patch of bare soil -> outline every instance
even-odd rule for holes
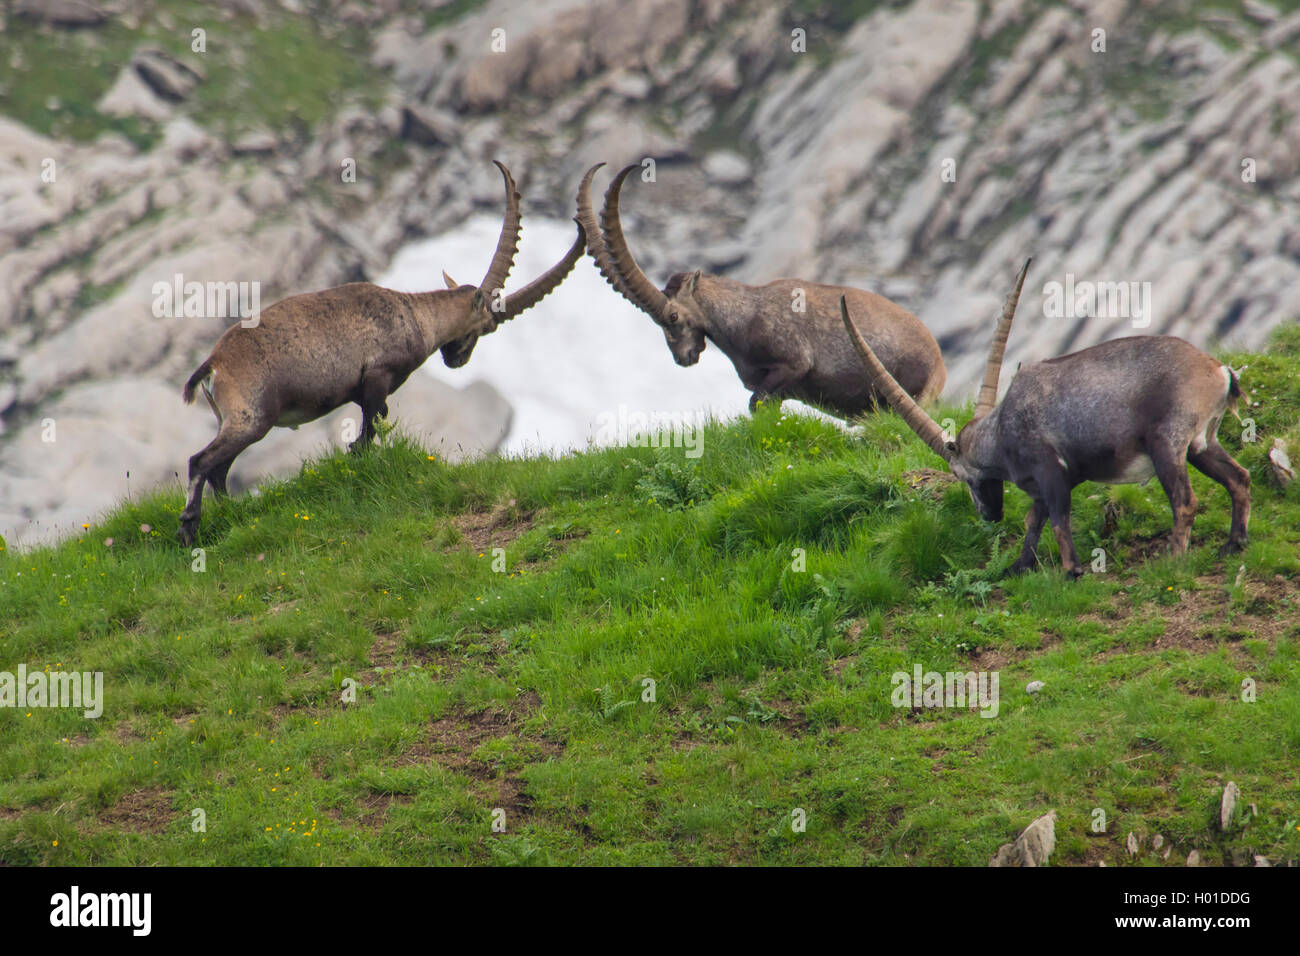
[[[563,753],[564,744],[541,736],[520,734],[519,730],[526,718],[540,706],[540,697],[529,691],[521,695],[506,708],[492,707],[473,713],[454,711],[430,723],[428,737],[402,753],[394,766],[405,766],[435,762],[446,769],[485,783],[495,783],[497,790],[494,805],[512,813],[529,814],[532,800],[517,770],[499,771],[473,755],[479,747],[493,739],[515,737],[525,741],[547,759]]]
[[[461,535],[463,546],[467,545],[479,551],[485,551],[492,547],[503,547],[533,528],[535,521],[535,513],[531,511],[520,511],[514,498],[507,502],[498,504],[491,512],[466,514],[453,517],[451,523]]]
[[[405,804],[411,802],[412,796],[405,794],[379,793],[373,793],[365,796],[358,801],[363,809],[357,819],[357,824],[368,829],[381,829],[386,822],[388,810],[393,803]]]
[[[176,816],[170,793],[159,786],[134,791],[123,796],[114,806],[103,811],[97,817],[101,824],[122,828],[137,832],[152,833],[163,832]]]
[[[1062,643],[1062,638],[1054,632],[1044,630],[1039,646],[1034,648],[983,648],[969,656],[970,666],[967,670],[986,671],[997,671],[1005,668],[1009,665],[1019,663],[1031,657],[1042,653]]]
[[[921,492],[935,498],[941,497],[948,486],[959,480],[951,473],[929,468],[922,468],[904,473],[903,477],[912,490]]]
[[[119,743],[124,744],[129,744],[142,741],[146,738],[132,729],[127,722],[124,721],[116,726],[114,730],[115,735]]]
[[[1219,576],[1207,575],[1196,579],[1197,589],[1179,591],[1177,604],[1169,606],[1145,606],[1136,610],[1128,606],[1121,606],[1110,616],[1089,615],[1084,619],[1095,619],[1110,627],[1125,623],[1137,613],[1160,616],[1164,620],[1165,630],[1152,644],[1137,648],[1122,646],[1111,648],[1098,655],[1099,660],[1126,653],[1157,652],[1174,648],[1202,654],[1216,650],[1223,640],[1235,645],[1246,639],[1260,639],[1275,647],[1278,638],[1294,630],[1298,624],[1294,617],[1279,613],[1285,598],[1297,599],[1297,588],[1284,578],[1267,581],[1246,581],[1243,586],[1244,600],[1236,605]]]
[[[410,666],[415,663],[424,666],[447,663],[451,657],[445,652],[419,647],[404,647],[404,630],[376,634],[368,658],[370,667],[347,676],[353,676],[361,685],[372,685],[380,683],[386,676],[396,672],[400,665]],[[504,651],[504,641],[500,649]]]

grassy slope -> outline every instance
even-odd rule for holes
[[[1141,558],[1171,523],[1160,488],[1082,486],[1074,495],[1079,551],[1107,548],[1111,570],[1070,585],[1054,567],[988,587],[1014,556],[1027,499],[1011,490],[1003,525],[983,527],[960,487],[911,487],[904,474],[936,463],[893,415],[867,420],[865,441],[775,410],[708,432],[698,463],[674,449],[613,449],[554,460],[490,460],[451,468],[401,440],[357,459],[339,455],[309,464],[298,478],[207,508],[204,573],[173,540],[179,491],[126,505],[81,539],[47,551],[0,554],[0,666],[103,670],[108,704],[98,722],[63,710],[0,711],[0,860],[10,863],[923,863],[980,864],[1035,815],[1058,810],[1057,863],[1125,862],[1124,836],[1163,834],[1181,859],[1194,847],[1211,864],[1258,851],[1275,860],[1300,857],[1295,797],[1300,751],[1300,483],[1279,494],[1262,457],[1274,434],[1298,435],[1300,329],[1292,327],[1246,372],[1263,441],[1242,447],[1235,421],[1220,436],[1255,476],[1254,517],[1244,586],[1232,585],[1241,560],[1215,557],[1228,527],[1227,493],[1195,473],[1201,507],[1187,559]],[[894,710],[889,675],[919,662],[927,669],[998,669],[1001,713]],[[1259,816],[1225,836],[1214,831],[1219,789],[1234,778]],[[345,677],[360,682],[356,705],[339,703]],[[505,545],[507,571],[494,573],[492,544]],[[1243,677],[1257,681],[1257,702],[1239,700]],[[641,702],[642,678],[656,680],[656,703]],[[1103,836],[1088,827],[1098,806],[1109,818]],[[792,809],[807,811],[807,832],[791,831]],[[791,570],[792,549],[807,549],[807,571]],[[506,810],[506,833],[490,833],[496,807]],[[192,809],[206,811],[207,832],[192,832]],[[1036,698],[1023,691],[1031,678],[1047,682]]]

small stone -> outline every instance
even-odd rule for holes
[[[1129,832],[1126,839],[1126,846],[1130,856],[1136,856],[1139,851],[1140,845],[1138,840],[1132,832]]]
[[[1191,867],[1198,867],[1200,864],[1200,857],[1198,851],[1192,850],[1188,855],[1186,863],[1186,866]]]
[[[1233,820],[1237,802],[1240,792],[1238,786],[1235,782],[1230,781],[1224,789],[1221,802],[1220,823],[1220,829],[1224,832],[1228,831]]]
[[[1270,867],[1271,865],[1267,859],[1263,855],[1256,854],[1253,859],[1254,859],[1254,867]]]
[[[1152,840],[1152,849],[1158,851],[1164,844],[1164,837],[1160,834],[1156,834]]]
[[[1272,449],[1268,452],[1268,457],[1274,476],[1283,489],[1295,479],[1296,473],[1287,453],[1285,441],[1281,438],[1275,438]]]
[[[1043,865],[1053,852],[1055,844],[1054,826],[1057,813],[1053,810],[1030,823],[1013,844],[1004,844],[990,862],[991,867],[1021,866],[1034,867]]]
[[[1039,680],[1029,682],[1026,686],[1026,692],[1031,695],[1039,693],[1045,686],[1044,682]]]

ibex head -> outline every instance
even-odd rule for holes
[[[849,315],[846,298],[841,297],[841,315],[850,337],[867,367],[873,387],[906,422],[912,430],[949,464],[954,476],[966,484],[978,512],[984,520],[995,522],[1002,521],[1004,502],[1004,477],[987,474],[975,464],[974,446],[980,437],[980,424],[996,406],[1000,370],[1016,306],[1031,259],[1027,260],[1018,277],[1015,287],[1006,299],[986,364],[986,370],[973,418],[953,440],[946,437],[942,428],[929,417],[884,367],[859,332]]]
[[[600,163],[588,170],[579,188],[577,221],[586,233],[588,250],[605,279],[626,298],[649,315],[660,326],[677,365],[688,366],[697,363],[706,343],[705,322],[696,297],[696,285],[701,275],[700,271],[674,274],[663,291],[658,290],[638,266],[628,247],[619,219],[619,197],[622,184],[632,171],[640,168],[638,164],[629,165],[619,172],[607,190],[599,227],[596,221],[589,193],[593,174],[605,164]]]
[[[457,286],[444,270],[444,279],[450,289],[464,292],[469,300],[469,314],[466,325],[471,331],[447,342],[440,347],[444,363],[451,368],[458,368],[466,364],[480,335],[493,331],[500,320],[489,311],[492,298],[500,299],[501,292],[517,252],[521,225],[520,206],[521,197],[511,173],[501,162],[493,160],[502,173],[506,189],[506,213],[496,249],[484,279],[478,287]]]

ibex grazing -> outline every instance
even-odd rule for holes
[[[1226,488],[1232,500],[1232,523],[1224,553],[1245,548],[1250,505],[1250,475],[1218,444],[1216,432],[1227,408],[1235,413],[1240,390],[1233,370],[1181,339],[1167,336],[1126,337],[1022,368],[996,407],[999,373],[1014,312],[1028,266],[1027,261],[1006,304],[996,330],[974,416],[953,441],[947,441],[941,429],[900,387],[854,327],[847,300],[840,301],[843,321],[869,371],[869,378],[910,426],[968,487],[978,511],[986,521],[1002,520],[1004,481],[1013,482],[1032,498],[1021,555],[1010,570],[1017,573],[1034,567],[1043,521],[1051,519],[1065,572],[1074,578],[1084,573],[1070,531],[1071,489],[1085,481],[1113,484],[1143,482],[1156,475],[1168,496],[1173,514],[1172,554],[1185,553],[1197,504],[1189,479],[1187,462]]]
[[[580,227],[575,244],[555,267],[516,293],[504,297],[501,292],[516,253],[520,228],[519,197],[511,173],[498,161],[506,185],[506,215],[496,250],[483,283],[409,295],[362,282],[290,297],[264,310],[256,327],[231,326],[183,387],[184,402],[191,403],[201,383],[220,425],[216,439],[189,460],[188,504],[180,517],[179,539],[192,544],[198,527],[205,481],[218,495],[225,495],[227,474],[235,458],[274,426],[297,427],[351,401],[361,405],[363,427],[350,449],[357,452],[374,438],[374,419],[387,416],[387,398],[438,348],[447,367],[458,368],[467,362],[479,337],[538,303],[564,279],[582,255],[586,239]]]
[[[836,305],[845,296],[865,320],[864,334],[906,392],[924,403],[938,397],[946,382],[946,371],[938,345],[928,329],[911,313],[877,293],[786,278],[757,287],[698,271],[673,274],[663,291],[656,289],[634,260],[624,236],[619,217],[620,189],[635,164],[621,170],[608,188],[599,229],[589,195],[592,178],[603,163],[588,170],[579,188],[577,220],[586,233],[589,252],[606,281],[660,325],[676,362],[684,367],[695,364],[709,339],[731,360],[744,386],[751,391],[750,410],[766,397],[798,399],[845,418],[872,409],[882,397],[864,381],[850,342],[837,321]]]

